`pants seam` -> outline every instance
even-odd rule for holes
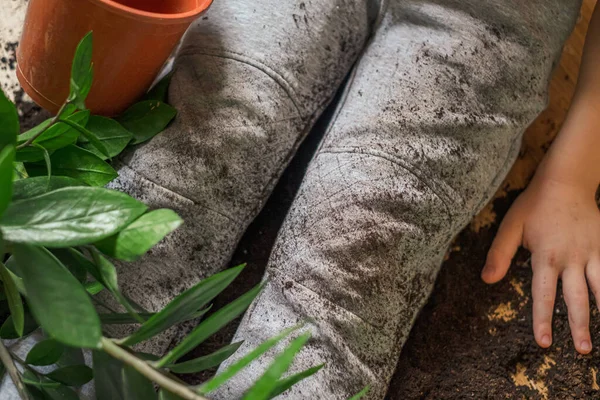
[[[195,46],[187,46],[186,48],[181,50],[177,57],[182,57],[196,55],[201,55],[220,58],[229,59],[240,62],[253,67],[257,69],[271,78],[282,88],[292,102],[297,111],[300,115],[304,115],[304,111],[300,105],[300,102],[296,93],[292,86],[282,75],[263,62],[256,59],[254,59],[243,54],[223,49],[217,49]]]
[[[319,152],[319,154],[338,154],[342,153],[355,154],[364,154],[380,158],[390,162],[400,167],[415,177],[423,184],[428,187],[435,196],[438,197],[446,209],[446,217],[451,224],[453,214],[450,205],[456,203],[451,197],[435,188],[430,182],[434,181],[437,186],[444,186],[424,174],[416,168],[400,158],[385,152],[369,149],[364,149],[357,147],[327,147]]]
[[[241,222],[234,218],[222,212],[203,205],[199,204],[195,201],[183,195],[161,185],[149,178],[144,175],[126,163],[120,160],[120,164],[125,167],[132,171],[136,176],[145,181],[150,183],[155,186],[184,200],[191,202],[195,206],[202,208],[219,215],[223,217],[236,224]]]

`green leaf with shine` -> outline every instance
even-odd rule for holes
[[[322,364],[317,366],[309,368],[305,370],[280,380],[269,396],[269,399],[275,398],[289,389],[301,381],[313,375],[323,368],[325,364]]]
[[[70,145],[56,151],[51,155],[51,159],[54,175],[71,177],[79,180],[91,186],[104,186],[114,179],[118,176],[117,172],[107,163],[93,153],[74,145]],[[43,176],[47,174],[45,166],[40,164],[27,164],[27,170],[31,176]]]
[[[147,100],[135,104],[127,110],[117,119],[123,127],[134,135],[134,139],[133,144],[138,144],[147,141],[165,129],[168,124],[175,118],[177,111],[169,105],[157,100]]]
[[[57,123],[49,128],[33,141],[36,147],[29,146],[18,150],[16,159],[20,162],[36,162],[44,159],[44,151],[38,147],[41,147],[52,153],[57,150],[76,143],[80,133],[75,129],[65,123]],[[87,123],[90,115],[90,111],[82,111],[65,118],[72,123],[81,124]],[[35,128],[18,137],[18,145],[22,144],[39,133]]]
[[[67,120],[60,120],[70,126],[74,129],[78,131],[91,145],[95,150],[99,152],[101,156],[98,158],[105,159],[110,158],[108,151],[105,146],[104,143],[99,140],[94,133],[88,130],[83,126],[70,122]]]
[[[131,224],[115,235],[96,243],[96,247],[104,253],[110,256],[121,260],[130,261],[135,261],[141,257],[168,234],[180,226],[183,221],[174,211],[166,209],[159,209],[143,215]]]
[[[262,376],[258,380],[250,389],[244,397],[243,400],[267,400],[270,398],[270,394],[276,389],[280,378],[289,368],[295,357],[306,343],[309,339],[311,335],[307,332],[294,339],[282,353],[278,355]]]
[[[25,199],[38,196],[61,188],[68,187],[87,186],[86,184],[79,180],[72,178],[60,176],[51,176],[49,180],[47,176],[41,176],[30,178],[22,179],[14,182],[13,187],[13,201]]]
[[[71,73],[71,92],[69,96],[69,101],[72,101],[78,108],[85,109],[85,100],[91,88],[93,77],[92,59],[93,37],[92,32],[89,32],[80,42],[77,47],[75,53]]]
[[[231,379],[238,373],[252,362],[260,357],[272,348],[291,333],[301,327],[299,325],[285,330],[276,336],[266,340],[254,349],[231,365],[218,375],[201,385],[198,389],[199,392],[204,394],[212,392]]]
[[[47,334],[56,340],[73,347],[96,348],[99,344],[102,332],[99,318],[93,305],[84,288],[60,261],[44,248],[25,244],[13,244],[13,254],[15,258],[28,295],[27,302],[35,318],[40,324]]]
[[[95,135],[98,140],[104,145],[107,150],[109,157],[114,157],[120,154],[133,139],[133,135],[117,122],[113,119],[99,116],[92,116],[88,122],[86,128]],[[102,159],[106,159],[107,157],[97,150],[89,140],[82,136],[79,141],[79,146],[92,152]]]
[[[134,333],[125,340],[124,344],[128,346],[144,341],[171,327],[175,324],[184,320],[206,305],[232,282],[239,274],[243,270],[244,266],[238,266],[214,275],[200,282],[191,288],[185,291],[174,299],[160,311],[142,325],[138,331]]]
[[[166,366],[172,373],[180,374],[197,373],[218,366],[232,355],[240,347],[243,342],[238,342],[226,346],[210,354],[194,359],[176,364],[171,364]]]
[[[158,361],[157,366],[161,367],[174,362],[192,350],[238,316],[244,312],[263,288],[263,284],[260,284],[255,287],[238,298],[220,309],[206,319],[189,334],[174,348],[165,355],[162,359]]]
[[[58,247],[77,246],[92,243],[110,236],[121,230],[145,212],[147,208],[144,204],[123,193],[103,188],[87,187],[67,187],[32,198],[11,203],[7,213],[0,220],[0,228],[6,240],[18,243],[26,243],[50,247]]]
[[[60,359],[65,349],[64,345],[52,339],[47,339],[35,344],[28,353],[25,360],[28,365],[45,366],[54,364]]]
[[[15,147],[11,144],[4,147],[0,152],[0,217],[8,207],[12,198],[13,188],[13,163],[15,159]]]

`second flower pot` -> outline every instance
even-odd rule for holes
[[[119,114],[144,94],[191,23],[211,5],[211,0],[30,0],[21,41],[17,53],[17,76],[24,89],[37,104],[55,113],[68,96],[72,58],[78,43],[89,31],[93,31],[94,42],[93,46],[94,82],[86,104],[94,114],[113,116]]]

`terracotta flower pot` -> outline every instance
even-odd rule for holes
[[[68,96],[71,65],[77,44],[87,32],[93,31],[94,39],[93,50],[94,82],[86,103],[93,113],[112,116],[120,113],[144,94],[190,24],[211,4],[213,0],[30,0],[21,41],[17,54],[18,67],[17,76],[24,89],[37,104],[55,113]]]

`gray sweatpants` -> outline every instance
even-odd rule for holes
[[[371,384],[369,399],[382,399],[415,316],[431,291],[443,254],[451,239],[490,198],[509,169],[519,149],[522,132],[546,105],[549,76],[579,11],[579,0],[393,0],[387,1],[351,0],[219,0],[188,34],[176,62],[169,98],[180,114],[171,128],[124,158],[116,186],[157,207],[175,207],[187,223],[140,262],[120,269],[124,290],[135,300],[152,310],[165,305],[174,294],[224,267],[247,225],[256,216],[294,152],[347,75],[351,75],[335,115],[312,162],[275,245],[267,271],[268,285],[244,318],[235,339],[246,341],[233,361],[265,339],[305,319],[314,336],[294,364],[294,371],[325,362],[327,367],[283,396],[295,399],[344,399]],[[274,357],[271,353],[214,395],[220,399],[238,398]],[[173,333],[153,349],[161,352],[177,334]]]

